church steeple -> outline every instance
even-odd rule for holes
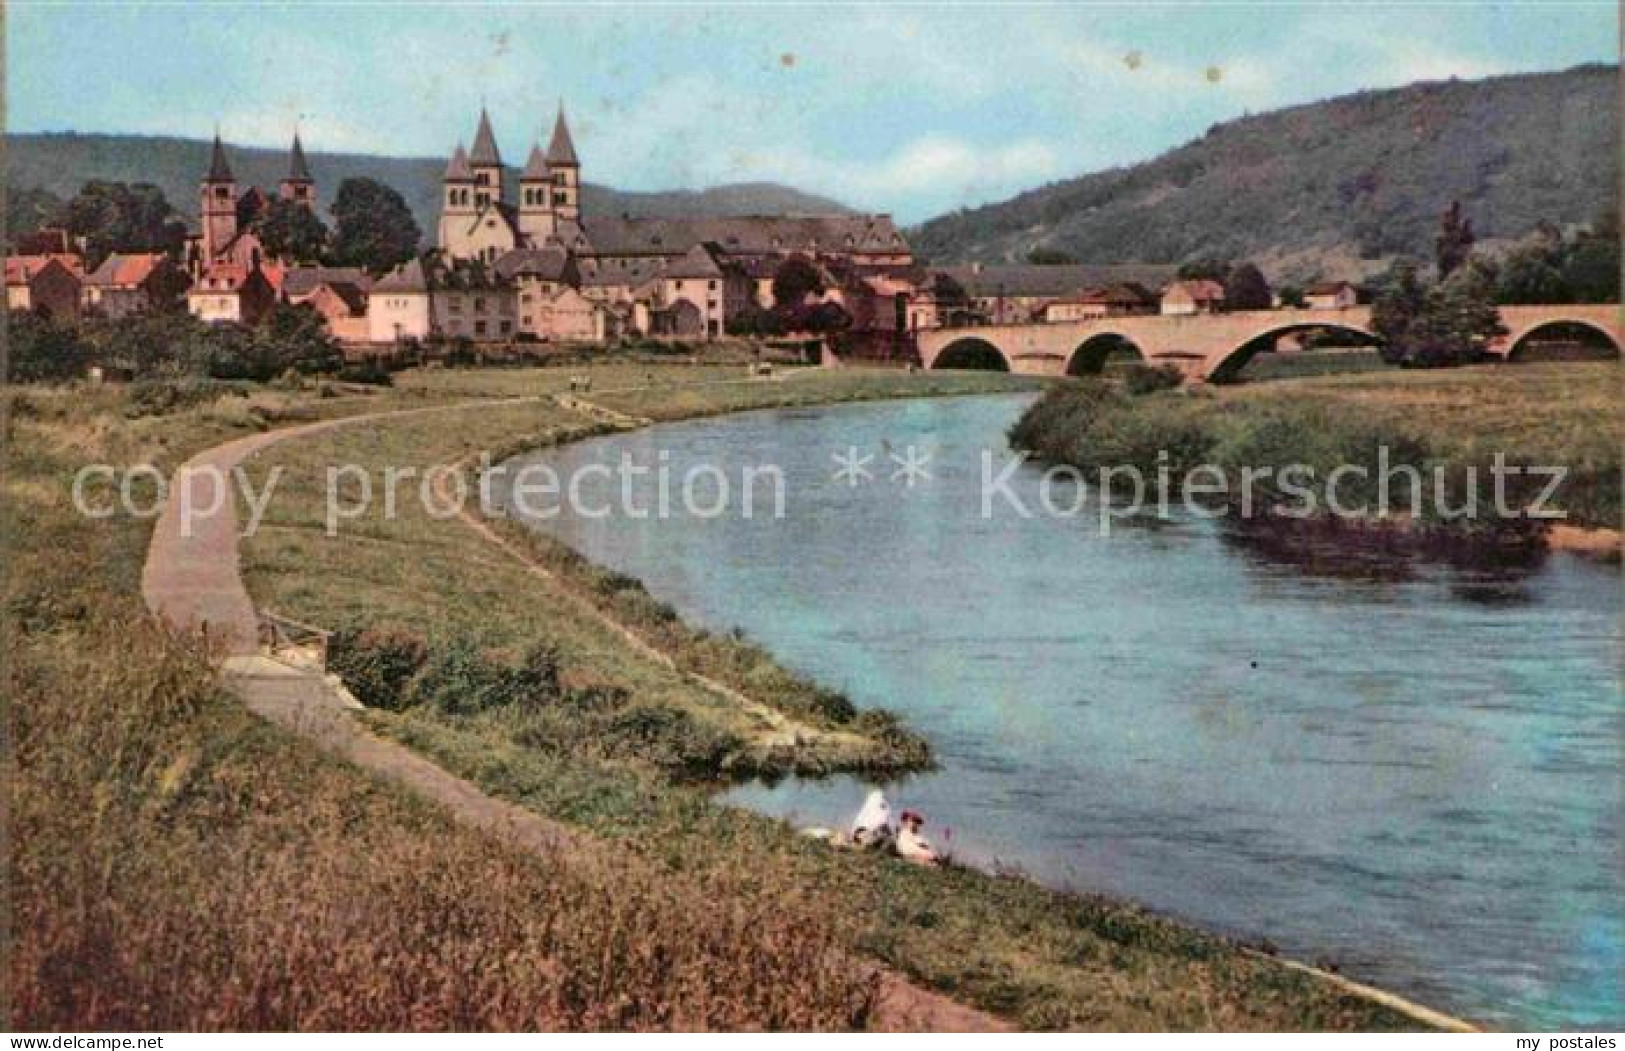
[[[488,204],[500,202],[504,199],[504,179],[502,162],[487,112],[483,106],[472,147],[467,158],[475,183],[474,198],[476,206],[482,208]]]
[[[235,177],[229,165],[220,135],[217,129],[213,141],[210,167],[205,177],[205,182],[212,182],[235,183]]]
[[[534,144],[520,178],[519,230],[530,240],[538,245],[554,232],[556,226],[552,203],[552,172],[538,141]]]
[[[579,220],[580,208],[579,196],[580,164],[568,126],[561,99],[547,155],[547,162],[552,174],[552,210],[559,221],[572,221]]]
[[[283,200],[295,202],[310,207],[314,205],[315,185],[304,152],[298,131],[295,130],[290,151],[288,172],[280,184],[279,195]]]
[[[213,141],[209,168],[200,185],[200,203],[199,212],[201,231],[202,266],[209,266],[237,234],[237,209],[238,199],[235,177],[230,167],[222,141],[217,129]]]

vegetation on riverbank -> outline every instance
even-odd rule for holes
[[[1214,390],[1186,390],[1134,397],[1101,383],[1079,383],[1051,390],[1011,428],[1012,443],[1050,462],[1073,465],[1090,474],[1116,467],[1135,467],[1150,484],[1165,467],[1174,480],[1208,463],[1223,472],[1227,492],[1209,499],[1240,515],[1243,471],[1268,471],[1251,486],[1253,520],[1267,520],[1282,508],[1300,505],[1282,483],[1284,467],[1301,464],[1322,483],[1344,464],[1361,470],[1342,475],[1337,492],[1344,507],[1392,511],[1385,524],[1427,536],[1526,544],[1542,532],[1546,522],[1496,515],[1494,465],[1497,455],[1508,465],[1564,467],[1566,476],[1551,499],[1571,524],[1617,529],[1620,519],[1620,450],[1625,431],[1617,415],[1617,364],[1568,363],[1345,375]],[[1520,509],[1539,497],[1547,479],[1528,473],[1506,478],[1507,506]],[[1452,518],[1471,492],[1475,494],[1480,512],[1473,518]],[[1408,475],[1383,473],[1420,471],[1422,499],[1413,505]]]

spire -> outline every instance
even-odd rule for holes
[[[235,178],[230,168],[221,139],[217,129],[213,142],[210,167],[205,178],[206,182],[234,182]]]
[[[550,173],[547,159],[539,144],[533,145],[526,165],[521,176],[521,180],[546,180],[550,178]]]
[[[451,158],[444,176],[444,181],[473,181],[473,174],[469,162],[469,158],[460,142]]]
[[[548,163],[553,166],[567,166],[576,167],[580,166],[566,121],[563,105],[561,101],[547,156]]]
[[[295,130],[290,153],[289,169],[286,181],[293,182],[314,182],[309,170],[298,131]]]
[[[500,166],[502,163],[486,109],[482,106],[479,122],[472,149],[467,157],[472,165],[486,166]]]

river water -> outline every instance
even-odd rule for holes
[[[966,859],[1018,868],[1050,884],[1117,895],[1226,933],[1275,942],[1283,951],[1495,1025],[1540,1028],[1625,1026],[1625,873],[1621,866],[1623,700],[1616,667],[1622,598],[1616,573],[1561,554],[1521,569],[1486,574],[1386,556],[1291,555],[1239,539],[1211,521],[1121,524],[1101,536],[1094,516],[1063,517],[1037,509],[1038,469],[1022,468],[1010,487],[1036,514],[982,510],[983,451],[1007,456],[1004,434],[1026,396],[998,396],[756,413],[664,426],[538,454],[565,477],[587,464],[668,467],[673,517],[565,514],[532,522],[601,563],[635,575],[694,622],[719,629],[741,626],[787,663],[867,705],[893,708],[932,740],[942,769],[889,788],[894,803],[925,810],[933,839]],[[842,778],[736,788],[729,801],[805,823],[842,824],[857,809],[866,785]],[[685,515],[679,480],[698,463],[717,465],[731,480],[733,514]],[[774,519],[768,484],[757,478],[752,519],[740,515],[743,466],[778,465],[785,479],[785,517]],[[596,476],[582,490],[589,512],[622,499],[621,483]],[[929,456],[930,479],[891,478],[910,447]],[[872,479],[834,478],[836,456],[857,449]],[[631,510],[655,507],[658,473],[635,483]],[[693,490],[703,512],[720,490],[713,476]]]

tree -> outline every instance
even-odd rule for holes
[[[1618,302],[1621,293],[1620,278],[1621,261],[1619,219],[1617,211],[1610,209],[1598,216],[1589,229],[1578,235],[1564,255],[1563,280],[1574,302],[1589,303]]]
[[[331,255],[334,264],[364,267],[373,273],[381,273],[409,260],[416,254],[421,232],[403,198],[392,188],[371,178],[355,177],[344,180],[340,185],[331,210],[335,221]]]
[[[1285,285],[1279,288],[1277,293],[1282,306],[1297,309],[1303,309],[1307,307],[1307,301],[1303,289],[1297,286]]]
[[[1476,240],[1471,221],[1464,217],[1459,200],[1453,202],[1441,215],[1438,233],[1435,238],[1435,256],[1438,275],[1441,281],[1448,278],[1467,258]]]
[[[1226,307],[1230,310],[1267,310],[1273,306],[1273,298],[1268,284],[1258,267],[1249,262],[1240,264],[1232,269],[1225,284]]]
[[[1206,256],[1190,260],[1180,265],[1177,275],[1180,280],[1214,280],[1223,286],[1228,280],[1232,266],[1230,262],[1213,256]]]
[[[4,378],[9,382],[34,382],[67,380],[80,375],[91,360],[91,349],[81,338],[73,325],[62,325],[31,311],[12,311],[9,316],[7,338],[9,346],[8,375]]]
[[[326,252],[329,230],[311,208],[296,202],[278,199],[272,201],[254,226],[265,249],[272,257],[291,262],[313,264],[320,262]]]
[[[783,262],[775,273],[772,283],[773,300],[776,307],[793,309],[801,306],[808,297],[821,294],[824,290],[823,277],[818,267],[804,257],[798,255],[790,257]]]
[[[14,246],[22,235],[32,233],[51,222],[61,211],[64,203],[58,196],[45,189],[8,186],[6,194],[4,229],[8,247]]]
[[[1033,265],[1070,265],[1075,264],[1079,261],[1069,253],[1062,250],[1040,246],[1034,248],[1027,253],[1026,262]]]
[[[1509,254],[1502,265],[1495,289],[1495,301],[1502,304],[1525,304],[1560,303],[1569,301],[1571,294],[1564,277],[1561,254],[1550,251],[1543,245],[1531,245],[1520,247]]]
[[[1425,367],[1461,364],[1480,358],[1491,338],[1506,333],[1492,299],[1494,272],[1480,265],[1460,267],[1452,277],[1429,288],[1423,284],[1412,265],[1399,263],[1373,307],[1372,326],[1385,341],[1384,358],[1394,364]]]
[[[87,266],[95,268],[110,254],[117,252],[163,252],[177,256],[185,240],[185,226],[158,187],[147,183],[128,184],[94,179],[86,183],[76,196],[64,204],[55,221],[72,235],[84,238]]]

